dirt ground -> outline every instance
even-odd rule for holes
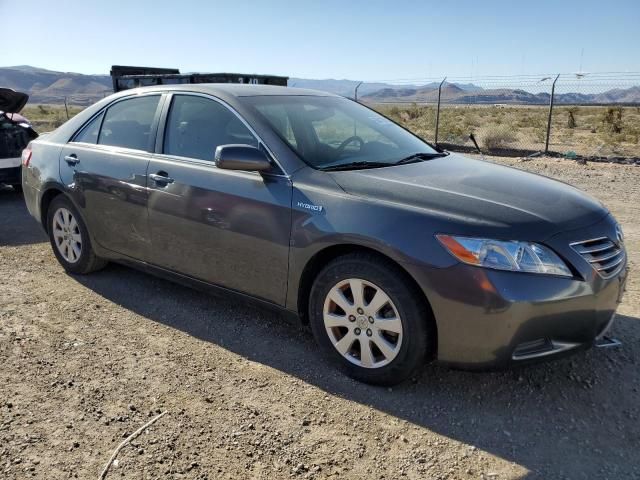
[[[443,479],[640,479],[640,171],[640,167],[591,164],[583,167],[567,160],[541,159],[526,162],[502,159],[506,163],[571,182],[602,200],[624,225],[632,275],[612,333],[623,342],[622,348],[591,350],[557,362],[494,373],[467,373],[429,364],[419,379],[389,390],[356,383],[335,372],[320,358],[309,332],[286,321],[281,315],[194,291],[115,264],[86,278],[67,275],[57,263],[41,230],[29,217],[21,197],[7,188],[0,191],[0,479],[96,479],[115,448],[124,438],[161,411],[167,414],[121,451],[107,478],[142,479],[294,478]]]

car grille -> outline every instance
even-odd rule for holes
[[[624,248],[617,245],[607,237],[599,238],[572,243],[571,247],[583,257],[588,262],[589,262],[599,275],[606,279],[613,277],[620,272],[624,265],[625,255]]]

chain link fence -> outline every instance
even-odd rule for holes
[[[386,97],[370,95],[360,98],[428,140],[454,151],[472,151],[476,148],[470,138],[471,133],[484,153],[508,156],[526,156],[542,153],[573,158],[640,158],[640,73],[608,73],[592,74],[572,74],[502,77],[452,78],[428,81],[421,87],[398,84],[396,88],[388,90]]]

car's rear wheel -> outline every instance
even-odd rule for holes
[[[311,290],[309,318],[314,336],[326,356],[334,362],[345,373],[355,379],[369,383],[387,385],[398,383],[416,374],[430,356],[433,343],[433,329],[429,311],[421,294],[395,265],[374,255],[364,254],[350,254],[336,259],[328,264],[318,275]]]
[[[55,256],[64,268],[71,273],[86,274],[104,267],[107,262],[96,256],[93,250],[86,226],[71,201],[62,195],[58,195],[51,203],[48,210],[48,222],[47,229]]]

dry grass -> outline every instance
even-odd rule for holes
[[[53,130],[63,124],[67,120],[67,116],[64,105],[53,105],[33,104],[25,107],[21,114],[31,121],[36,131],[41,133]],[[84,109],[84,107],[74,106],[68,106],[69,118],[74,116]]]
[[[447,106],[442,107],[440,119],[439,142],[461,145],[470,145],[468,134],[473,132],[485,148],[508,148],[528,150],[544,150],[548,108],[541,106]],[[640,107],[593,107],[555,106],[551,129],[550,150],[561,152],[573,151],[582,155],[601,155],[640,156]],[[436,110],[434,106],[404,105],[383,105],[375,108],[429,141],[434,139]]]

